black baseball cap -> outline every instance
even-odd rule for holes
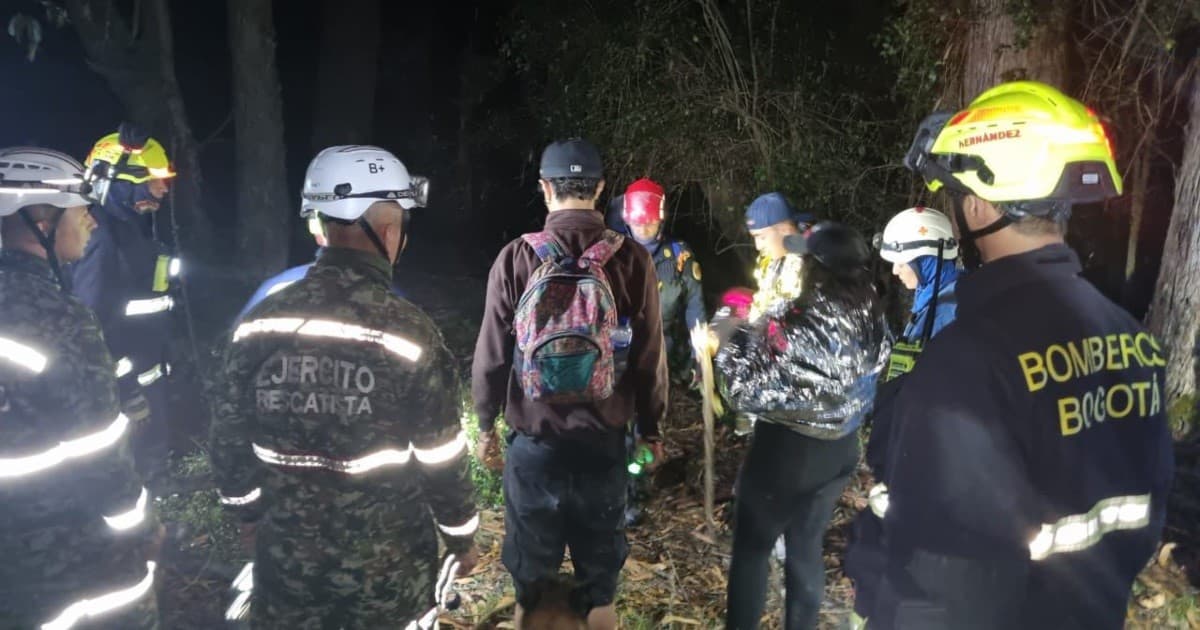
[[[803,233],[789,235],[784,238],[784,245],[789,253],[801,255],[810,255],[823,265],[833,270],[841,270],[864,266],[871,260],[870,249],[865,239],[855,230],[843,224],[831,221],[822,221]]]
[[[573,138],[552,143],[545,148],[541,158],[539,175],[542,179],[565,178],[580,178],[603,179],[603,166],[599,151],[592,143],[580,138]]]

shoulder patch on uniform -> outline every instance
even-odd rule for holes
[[[683,273],[685,266],[686,261],[692,258],[692,253],[686,249],[682,249],[680,253],[678,253],[678,259],[676,265],[677,273]]]
[[[665,248],[664,247],[663,252],[664,257],[669,258],[673,257],[672,256],[672,252],[671,248]]]
[[[697,262],[693,261],[692,268],[692,272],[694,277],[696,281],[701,281],[702,277],[700,266]]]

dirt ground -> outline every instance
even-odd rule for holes
[[[721,628],[731,536],[726,510],[737,468],[748,442],[723,429],[717,433],[717,532],[706,531],[702,503],[702,422],[699,404],[693,396],[673,393],[667,427],[669,460],[653,477],[651,494],[642,521],[628,532],[630,554],[622,575],[617,604],[624,628]],[[223,628],[223,612],[229,601],[228,585],[243,562],[232,525],[221,512],[208,478],[202,439],[196,439],[193,453],[176,463],[179,492],[160,501],[160,512],[171,524],[171,533],[157,584],[164,629],[190,630]],[[1179,462],[1165,545],[1138,580],[1130,601],[1127,627],[1135,629],[1200,628],[1200,517],[1200,443],[1179,445]],[[463,606],[442,616],[443,627],[488,629],[511,627],[512,586],[498,558],[503,532],[502,510],[485,509],[478,539],[482,557],[476,571],[455,584]],[[447,343],[467,374],[483,292],[482,281],[472,278],[443,278],[410,274],[399,278],[410,298],[427,310],[442,327]],[[825,541],[826,591],[820,619],[821,629],[845,628],[853,603],[853,587],[840,569],[851,519],[865,504],[870,475],[862,467],[838,503]],[[772,562],[772,576],[762,628],[780,628],[781,580],[777,564]]]

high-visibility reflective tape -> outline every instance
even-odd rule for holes
[[[232,589],[239,593],[225,613],[225,619],[232,621],[242,620],[249,611],[253,587],[253,562],[247,562],[232,583]]]
[[[412,446],[414,454],[418,461],[427,464],[439,464],[452,460],[466,452],[468,444],[465,432],[460,430],[454,438],[448,442],[430,449],[423,449]]]
[[[158,313],[170,310],[174,307],[174,301],[171,296],[166,295],[153,298],[131,300],[126,304],[125,316],[138,316]]]
[[[884,518],[889,504],[888,490],[885,484],[879,483],[873,486],[869,491],[868,498],[868,504],[873,513],[880,518]]]
[[[244,619],[249,612],[251,599],[252,595],[252,591],[243,591],[238,594],[225,613],[226,620],[231,621],[238,621]]]
[[[446,526],[439,523],[437,527],[448,536],[457,537],[464,537],[474,534],[478,529],[480,522],[480,516],[477,514],[461,525],[455,526]]]
[[[170,259],[168,267],[168,275],[173,278],[177,277],[181,274],[182,264],[181,258],[174,257]]]
[[[238,325],[232,340],[236,342],[253,335],[271,333],[288,333],[314,337],[320,337],[371,343],[382,347],[393,354],[414,362],[419,359],[423,351],[421,347],[397,335],[348,323],[331,320],[288,318],[265,318]]]
[[[259,334],[278,333],[293,333],[306,321],[301,318],[264,318],[240,324],[235,330],[232,341],[238,342],[245,338]]]
[[[146,514],[146,508],[148,500],[148,493],[147,488],[143,487],[134,507],[126,512],[111,516],[103,516],[105,522],[113,529],[117,531],[123,531],[131,529],[140,525],[144,522]]]
[[[1043,524],[1039,532],[1029,545],[1031,560],[1041,560],[1053,554],[1083,550],[1092,546],[1101,540],[1104,535],[1113,531],[1143,528],[1149,524],[1151,499],[1150,494],[1112,497],[1100,501],[1086,513],[1064,517],[1051,524]]]
[[[448,554],[444,561],[435,584],[435,601],[438,606],[445,606],[450,596],[454,580],[457,579],[459,570],[461,565],[455,554]]]
[[[220,494],[219,497],[219,502],[224,505],[235,506],[241,506],[250,504],[258,500],[261,496],[261,488],[255,488],[248,493],[242,496],[230,497]]]
[[[137,381],[142,387],[146,387],[152,384],[167,374],[169,374],[169,366],[165,366],[161,364],[156,364],[151,368],[141,373],[137,377]]]
[[[41,373],[45,368],[49,359],[43,354],[32,347],[8,338],[0,337],[0,356],[13,363],[35,373]]]
[[[154,561],[146,562],[147,568],[147,575],[139,582],[131,586],[92,598],[83,599],[73,603],[51,621],[42,625],[41,630],[68,630],[83,620],[101,615],[128,605],[138,600],[149,592],[153,584],[156,565]]]
[[[403,450],[391,449],[384,449],[359,458],[348,460],[340,460],[317,455],[293,454],[283,454],[253,443],[253,450],[261,461],[274,465],[310,468],[320,468],[348,474],[362,474],[383,466],[407,464],[411,457],[411,447]]]
[[[133,368],[132,361],[127,357],[122,357],[116,362],[115,376],[118,378],[122,378],[132,372]]]
[[[281,281],[275,284],[268,288],[265,294],[266,296],[270,296],[284,289],[296,282],[292,280],[287,280],[285,281]]]
[[[405,628],[405,630],[435,630],[439,627],[438,618],[439,609],[436,605],[418,619],[410,622]]]
[[[61,442],[56,446],[37,454],[13,458],[0,458],[0,478],[16,478],[39,472],[55,466],[67,460],[83,457],[110,447],[121,439],[129,425],[129,419],[123,414],[118,414],[115,420],[107,427],[97,432],[75,439]]]

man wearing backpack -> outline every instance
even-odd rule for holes
[[[570,547],[577,585],[570,600],[592,629],[615,629],[617,618],[613,604],[618,574],[627,554],[623,518],[626,497],[625,424],[630,417],[637,417],[639,438],[659,459],[663,456],[658,423],[665,416],[668,386],[656,274],[648,252],[606,228],[595,204],[604,186],[602,163],[597,149],[585,140],[575,139],[550,144],[541,157],[540,184],[549,213],[544,231],[515,239],[499,253],[489,275],[487,298],[472,369],[474,405],[480,422],[479,453],[484,462],[498,462],[494,422],[503,409],[511,433],[504,470],[507,530],[501,559],[513,577],[518,602],[514,622],[523,629],[523,615],[541,596],[537,585],[557,575],[566,547]]]

